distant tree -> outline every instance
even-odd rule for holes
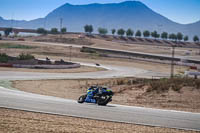
[[[161,38],[164,39],[168,39],[168,33],[167,32],[163,32],[161,35]]]
[[[195,42],[199,42],[199,39],[197,35],[196,34],[193,38],[194,43]]]
[[[132,37],[134,33],[134,31],[133,30],[129,28],[126,32],[126,36],[128,37]]]
[[[91,25],[89,25],[89,33],[92,33],[93,31],[93,26]]]
[[[106,35],[108,32],[109,31],[105,28],[98,28],[98,30],[99,34],[104,35]]]
[[[121,37],[125,34],[125,30],[121,28],[122,29],[118,29],[117,34],[121,36]]]
[[[135,35],[137,37],[141,37],[141,31],[139,30],[138,29]]]
[[[156,38],[160,38],[160,34],[158,34],[157,33]]]
[[[184,36],[184,40],[185,42],[189,40],[189,37],[188,36]]]
[[[47,31],[43,28],[38,28],[37,31],[38,34],[47,34]]]
[[[12,28],[6,28],[4,32],[4,33],[6,37],[10,35],[11,32],[12,34]]]
[[[93,26],[91,25],[86,25],[85,24],[84,29],[86,33],[90,33],[90,35],[93,31]]]
[[[144,38],[145,37],[149,37],[150,36],[150,32],[147,30],[146,29],[143,33]]]
[[[66,27],[62,27],[64,28],[61,28],[61,33],[66,33],[67,32],[67,28]]]
[[[155,32],[151,32],[151,36],[155,39],[160,37],[160,34],[157,33],[157,31],[153,31]]]
[[[56,28],[52,28],[51,31],[52,34],[57,34],[58,33],[58,29]]]
[[[177,38],[176,34],[173,33],[169,35],[169,39],[176,41],[177,39]]]
[[[84,28],[85,32],[88,33],[89,33],[89,25],[85,25]]]
[[[177,41],[177,36],[178,35],[174,34],[174,41]]]
[[[152,38],[156,38],[156,35],[154,35],[158,32],[155,31],[153,32],[151,32],[151,36]],[[156,32],[156,33],[155,34],[155,32]]]
[[[178,32],[176,36],[178,37],[176,38],[180,41],[183,40],[183,34],[179,32]]]
[[[112,34],[113,35],[114,35],[116,31],[117,30],[113,29],[111,30]]]

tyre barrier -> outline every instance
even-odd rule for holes
[[[0,63],[0,67],[13,67],[13,65],[12,64],[4,63]]]
[[[13,67],[18,68],[25,68],[40,69],[66,69],[75,68],[79,68],[80,66],[80,64],[66,65],[23,65],[19,64],[21,65],[17,64],[13,64]]]
[[[169,61],[174,60],[175,62],[179,62],[183,59],[179,57],[175,57],[173,58],[170,56],[168,56],[156,54],[152,54],[139,52],[125,51],[121,50],[109,49],[100,48],[92,47],[88,47],[84,46],[83,48],[82,46],[82,52],[96,53],[96,52],[104,54],[111,54],[123,56],[136,57],[145,58],[152,59],[163,60],[167,60]],[[200,60],[191,59],[187,59],[187,63],[191,63],[200,64]]]
[[[6,67],[21,68],[25,68],[40,69],[65,69],[78,68],[82,65],[79,64],[65,65],[29,65],[15,64],[5,64],[7,63],[3,64],[5,63],[0,63],[0,67]]]

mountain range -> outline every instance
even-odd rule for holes
[[[122,28],[126,29],[130,28],[134,30],[134,31],[139,30],[144,31],[142,30],[147,30],[152,31],[157,30],[159,33],[165,31],[169,33],[174,33],[181,32],[185,35],[192,37],[196,35],[200,36],[200,21],[190,24],[180,24],[173,21],[157,13],[145,5],[141,2],[137,1],[127,1],[121,3],[101,4],[93,3],[95,4],[81,5],[77,5],[65,4],[56,9],[49,13],[46,17],[33,20],[29,21],[10,20],[6,20],[0,17],[0,27],[9,27],[32,28],[36,29],[40,27],[43,27],[47,29],[54,28],[52,27],[60,28],[60,21],[61,17],[63,22],[62,26],[67,27],[68,31],[75,32],[82,32],[84,31],[83,27],[87,24],[91,24],[94,28],[96,33],[99,27],[107,28],[109,31],[114,28],[117,29]]]

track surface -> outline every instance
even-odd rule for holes
[[[163,73],[154,72],[136,68],[130,67],[126,67],[110,65],[102,65],[100,66],[109,70],[105,71],[90,72],[84,73],[64,73],[66,74],[60,73],[46,73],[28,72],[22,72],[4,71],[0,71],[0,80],[28,80],[47,79],[95,79],[104,78],[123,77],[128,77],[130,76],[148,78],[152,78],[152,76],[164,76],[164,77],[168,76],[167,74]],[[81,65],[94,66],[94,64],[91,64],[81,63]]]
[[[171,111],[162,110],[147,108],[138,107],[134,107],[118,105],[111,104],[107,106],[98,106],[94,104],[78,104],[76,101],[59,98],[28,93],[15,90],[10,90],[0,87],[0,107],[12,108],[17,109],[30,111],[47,113],[64,115],[88,118],[100,120],[104,120],[118,122],[122,122],[138,124],[157,126],[174,128],[192,130],[200,130],[200,114],[194,113]]]
[[[0,107],[4,107],[29,111],[64,115],[88,118],[99,120],[104,120],[116,122],[121,122],[139,124],[165,127],[200,131],[200,113],[195,113],[183,112],[162,110],[129,106],[115,105],[111,104],[107,106],[99,106],[92,104],[78,104],[76,101],[53,97],[34,94],[20,91],[16,90],[11,90],[1,87],[0,88]],[[0,80],[22,80],[45,79],[65,79],[88,78],[98,78],[125,77],[129,76],[142,77],[149,77],[157,75],[157,76],[166,74],[148,71],[129,67],[109,66],[101,66],[108,69],[107,71],[99,72],[82,73],[64,74],[35,73],[21,72],[0,71]],[[84,64],[87,65],[95,65],[93,64]]]

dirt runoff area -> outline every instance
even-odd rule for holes
[[[131,124],[117,123],[112,122],[100,121],[88,119],[78,118],[65,116],[61,116],[45,114],[28,112],[23,111],[0,108],[0,133],[11,133],[9,132],[16,133],[36,133],[34,132],[41,133],[51,133],[49,132],[58,133],[101,133],[99,132],[106,133],[125,133],[123,132],[130,133],[198,133],[194,131],[188,131],[173,129],[164,128],[156,127],[144,126]]]
[[[96,85],[107,86],[112,89],[115,93],[112,103],[133,106],[137,106],[155,108],[164,109],[168,109],[184,111],[195,112],[200,112],[200,89],[195,88],[193,84],[189,86],[184,85],[182,86],[177,86],[179,81],[175,84],[173,89],[168,86],[169,83],[157,83],[153,86],[155,90],[151,90],[150,86],[151,80],[144,79],[128,78],[121,78],[116,79],[96,79],[90,80],[92,79],[68,80],[49,80],[17,81],[13,81],[13,87],[23,91],[40,94],[44,95],[48,95],[58,97],[77,100],[79,96],[86,93],[88,87],[92,85]],[[187,81],[190,83],[195,81]],[[200,82],[197,82],[198,87]],[[182,83],[179,84],[182,85]]]

